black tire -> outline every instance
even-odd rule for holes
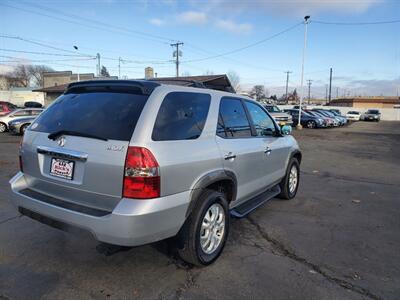
[[[0,123],[0,133],[6,132],[7,130],[7,125],[5,123],[1,122]]]
[[[28,124],[23,124],[25,125],[21,126],[20,130],[20,134],[23,135],[24,135],[26,128],[30,125]]]
[[[313,121],[307,121],[306,126],[307,128],[312,129],[316,128],[316,123]]]
[[[300,178],[300,166],[298,161],[296,158],[292,157],[289,163],[287,168],[285,177],[282,180],[280,184],[281,192],[278,197],[282,199],[288,200],[293,199],[296,195],[299,186]],[[290,173],[292,169],[293,166],[295,166],[297,170],[297,183],[295,188],[291,193],[289,186],[289,181]]]
[[[214,190],[205,190],[198,198],[192,212],[189,216],[178,234],[177,239],[178,243],[177,248],[179,256],[186,262],[193,265],[200,266],[208,265],[215,261],[219,256],[221,254],[228,236],[229,230],[229,214],[228,203],[225,194]],[[225,218],[224,233],[219,245],[212,253],[208,254],[204,252],[200,244],[201,226],[205,215],[210,207],[216,203],[220,204],[225,214]]]

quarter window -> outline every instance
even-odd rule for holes
[[[240,99],[230,98],[223,98],[221,99],[219,116],[217,130],[217,135],[221,137],[228,138],[236,138],[247,137],[251,136],[251,129],[250,124],[247,118],[244,108]]]
[[[182,92],[171,92],[164,99],[159,110],[153,130],[152,135],[152,139],[155,141],[182,140],[197,139],[201,134],[206,121],[209,109],[211,98],[209,94]]]
[[[276,132],[276,128],[274,123],[271,117],[258,105],[254,103],[245,100],[245,104],[248,110],[253,122],[253,124],[256,130],[257,136],[270,136],[275,134]]]

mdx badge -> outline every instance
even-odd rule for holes
[[[112,151],[122,151],[124,150],[124,146],[112,145],[108,146],[107,145],[107,150]]]

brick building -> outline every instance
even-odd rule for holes
[[[362,97],[346,98],[342,98],[334,99],[328,104],[331,106],[352,107],[357,108],[366,108],[364,109],[373,108],[393,108],[396,106],[400,105],[400,97],[391,97],[377,96],[375,97]]]

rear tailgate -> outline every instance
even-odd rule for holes
[[[148,98],[137,89],[113,88],[104,89],[98,88],[73,90],[68,92],[57,99],[31,126],[26,132],[22,149],[23,172],[28,181],[29,189],[64,201],[97,209],[112,211],[121,198],[122,193],[125,158],[129,143],[137,121]]]

